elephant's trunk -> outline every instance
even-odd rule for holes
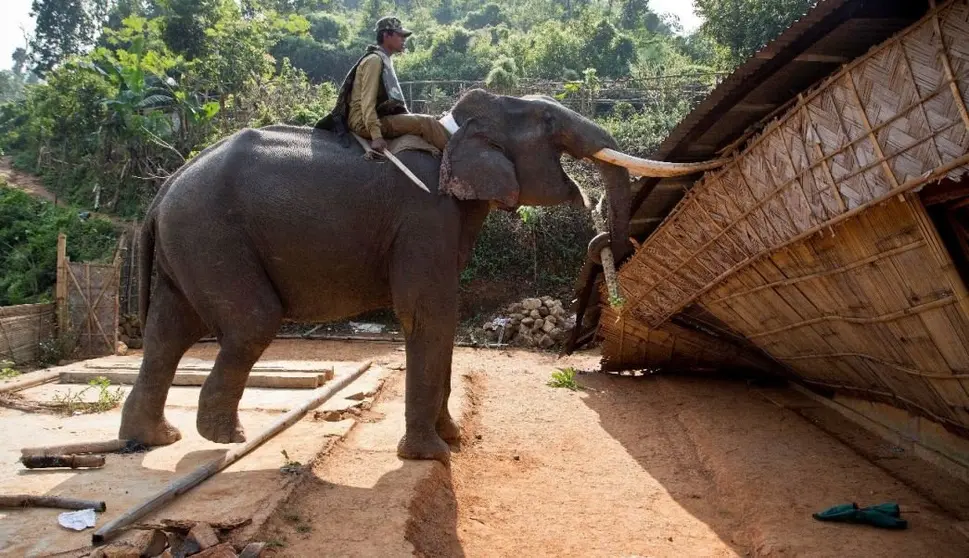
[[[625,168],[602,162],[597,161],[596,165],[606,186],[606,196],[608,204],[608,225],[610,237],[610,244],[615,260],[620,263],[631,251],[629,240],[629,230],[631,195],[629,172]]]
[[[620,262],[631,252],[631,246],[628,240],[631,201],[630,174],[626,167],[594,158],[602,151],[613,152],[617,146],[615,140],[604,128],[589,120],[581,117],[573,120],[572,125],[567,127],[559,140],[566,151],[575,158],[593,160],[606,187],[606,194],[608,206],[608,231],[610,235],[610,246],[616,261]]]

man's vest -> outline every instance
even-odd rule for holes
[[[346,76],[333,109],[329,114],[318,121],[314,127],[335,132],[345,148],[350,145],[349,130],[348,123],[351,97],[357,70],[362,61],[371,54],[376,54],[382,58],[381,88],[379,88],[375,107],[378,117],[382,117],[396,114],[405,114],[409,112],[392,67],[388,65],[389,59],[386,55],[381,56],[380,48],[375,45],[369,45],[365,54],[357,61]]]

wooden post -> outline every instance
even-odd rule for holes
[[[92,306],[88,303],[85,322],[86,324],[86,343],[84,347],[85,352],[90,351],[93,346],[92,316],[96,311],[96,307]],[[90,270],[90,262],[84,262],[85,278],[85,282],[84,295],[88,301],[92,298]]]
[[[128,231],[126,230],[121,234],[113,262],[113,290],[112,295],[114,300],[113,311],[113,318],[111,326],[113,331],[112,340],[111,354],[116,354],[119,340],[118,330],[119,326],[121,277],[121,266],[124,261],[122,255],[125,249]]]
[[[63,340],[69,329],[68,287],[67,274],[66,234],[62,233],[58,234],[57,253],[56,299],[57,331],[58,338]]]

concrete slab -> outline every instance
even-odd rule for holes
[[[103,470],[27,470],[17,463],[20,447],[116,438],[121,409],[99,414],[65,416],[0,409],[0,418],[5,428],[0,450],[0,484],[0,492],[40,494],[104,500],[109,508],[97,520],[99,527],[151,495],[176,478],[223,454],[233,446],[210,443],[197,434],[194,423],[199,388],[172,388],[166,413],[170,421],[182,430],[182,441],[141,454],[123,455],[109,454]],[[286,461],[281,454],[284,449],[291,460],[309,465],[336,440],[346,435],[354,421],[328,422],[314,419],[312,413],[235,464],[144,520],[157,521],[164,519],[217,522],[231,522],[246,518],[252,522],[233,536],[244,537],[259,528],[280,501],[288,496],[298,475],[279,471]],[[59,527],[56,518],[62,510],[44,509],[0,510],[0,556],[42,556],[88,547],[92,530],[76,533]],[[239,417],[251,436],[265,428],[283,412],[294,407],[310,396],[306,390],[246,389]],[[339,410],[359,406],[362,402],[345,398],[369,387],[378,388],[384,370],[374,367],[321,408]],[[79,386],[44,385],[21,392],[29,400],[48,401],[56,394]],[[356,369],[356,363],[339,363],[336,377]]]

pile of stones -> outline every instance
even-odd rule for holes
[[[138,349],[142,349],[142,330],[139,318],[135,315],[120,315],[118,326],[118,338],[121,343],[124,343],[127,348]]]
[[[521,302],[512,304],[500,312],[499,316],[488,322],[479,330],[479,334],[483,335],[489,344],[507,344],[522,347],[548,349],[564,343],[575,324],[575,316],[570,314],[564,307],[562,301],[549,297],[525,299]]]

